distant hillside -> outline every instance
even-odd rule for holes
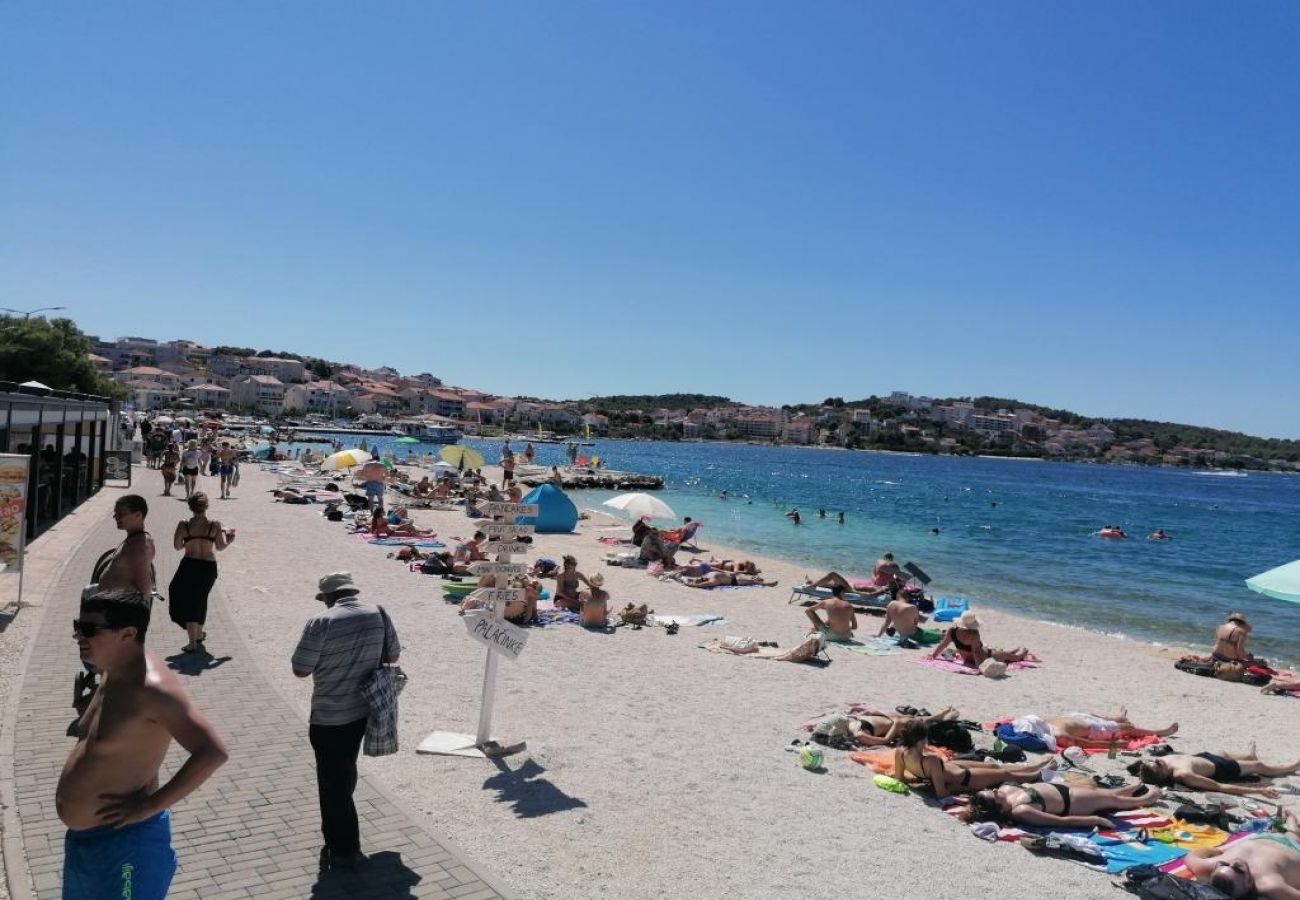
[[[679,409],[710,408],[737,405],[734,401],[722,396],[697,394],[663,394],[659,395],[615,395],[567,401],[587,410],[610,412],[620,412],[632,409],[651,410],[660,408],[671,409]]]
[[[1153,440],[1161,450],[1181,445],[1225,452],[1237,456],[1249,456],[1264,460],[1300,461],[1300,441],[1250,436],[1242,433],[1191,425],[1135,419],[1101,419],[1116,432],[1117,440],[1126,441],[1145,438]]]

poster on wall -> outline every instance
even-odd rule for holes
[[[0,454],[0,571],[20,573],[23,559],[30,456],[17,454]]]
[[[131,465],[131,459],[132,451],[128,450],[120,451],[107,451],[103,453],[104,476],[105,480],[125,480],[130,487],[132,474]]]

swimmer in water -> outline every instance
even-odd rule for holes
[[[795,509],[784,515],[786,518],[791,520],[794,524],[799,525],[801,521],[801,516],[798,510]]]

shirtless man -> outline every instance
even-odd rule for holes
[[[83,599],[98,591],[122,588],[132,588],[143,596],[150,597],[155,591],[153,565],[155,550],[153,542],[144,526],[148,510],[147,501],[140,495],[124,495],[115,503],[112,514],[118,529],[126,532],[126,536],[115,550],[101,558],[91,576],[91,584],[83,590]],[[85,671],[77,676],[74,688],[74,707],[79,714],[84,713],[97,688],[94,666],[88,663]]]
[[[819,602],[805,610],[807,616],[819,631],[825,635],[828,640],[843,641],[852,640],[858,624],[854,607],[843,598],[843,587],[836,585],[831,587],[832,596]],[[818,614],[818,610],[826,612],[825,621]]]
[[[1231,898],[1258,898],[1262,900],[1300,900],[1300,823],[1291,809],[1284,812],[1284,833],[1263,833],[1254,838],[1243,840],[1217,847],[1192,850],[1185,858],[1184,863],[1198,881],[1208,882]]]
[[[229,499],[232,479],[235,469],[235,463],[237,452],[229,443],[223,441],[217,455],[220,478],[220,499]]]
[[[891,590],[892,599],[886,608],[884,620],[877,636],[883,636],[892,628],[892,632],[901,646],[915,647],[915,638],[919,630],[920,611],[915,604],[901,597],[898,589]]]
[[[1112,741],[1123,743],[1133,738],[1149,736],[1168,737],[1176,733],[1179,727],[1177,721],[1162,729],[1148,729],[1137,726],[1128,719],[1126,708],[1121,708],[1118,714],[1112,717],[1090,713],[1074,712],[1058,717],[1043,717],[1055,738],[1065,738],[1083,748],[1108,748]]]
[[[1238,783],[1245,777],[1283,777],[1300,773],[1300,761],[1289,765],[1271,765],[1259,761],[1253,743],[1245,754],[1222,751],[1218,753],[1171,754],[1158,758],[1143,759],[1130,765],[1128,771],[1150,785],[1172,787],[1176,785],[1194,790],[1212,791],[1241,796],[1253,794],[1276,800],[1279,794],[1270,782]]]
[[[166,895],[178,861],[170,845],[170,807],[193,792],[227,760],[227,750],[209,722],[193,707],[172,670],[143,648],[150,617],[149,598],[129,586],[99,591],[83,602],[73,633],[83,661],[93,665],[104,675],[103,685],[78,723],[78,742],[69,754],[55,791],[56,812],[67,827],[63,880],[63,898],[132,898],[136,900],[162,900]],[[173,738],[189,753],[189,758],[166,784],[159,786],[159,771]]]

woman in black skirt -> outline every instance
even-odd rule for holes
[[[184,555],[169,586],[169,606],[171,619],[186,630],[189,641],[182,652],[203,652],[206,635],[204,629],[209,594],[217,578],[216,551],[224,550],[235,538],[234,530],[223,530],[220,523],[207,518],[208,498],[204,492],[195,492],[187,500],[193,515],[189,520],[178,523],[174,536],[174,548],[183,551]]]

